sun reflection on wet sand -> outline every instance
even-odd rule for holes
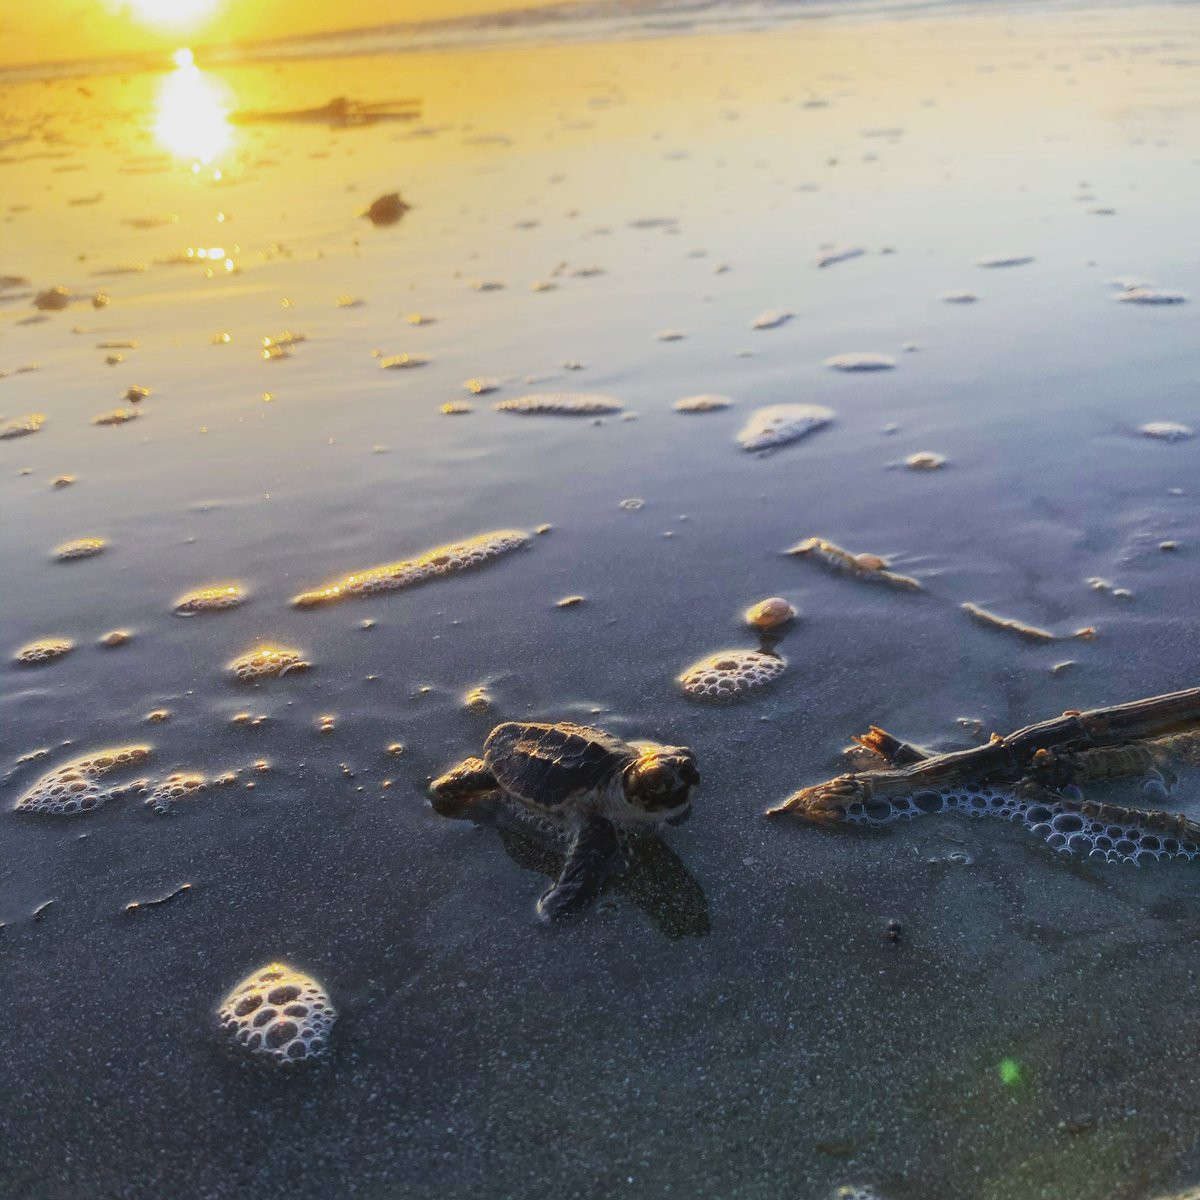
[[[233,139],[233,129],[229,122],[228,89],[224,84],[194,65],[190,51],[177,51],[175,57],[178,67],[163,80],[155,102],[154,133],[159,143],[176,157],[192,161],[194,166],[210,164],[228,149]]]

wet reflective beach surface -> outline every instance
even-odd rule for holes
[[[17,1197],[604,1196],[824,1200],[841,1184],[869,1185],[888,1200],[1146,1200],[1200,1181],[1195,863],[1107,866],[1059,855],[1016,825],[946,812],[880,829],[818,829],[761,815],[795,789],[850,768],[842,750],[870,724],[943,750],[1060,713],[1197,685],[1200,243],[1200,24],[1195,7],[1151,7],[796,26],[632,40],[211,67],[183,56],[163,71],[6,84],[0,170],[0,509],[3,539],[0,948],[8,1010],[0,1051],[0,1193]],[[695,750],[703,782],[690,821],[645,842],[589,912],[546,927],[534,915],[560,851],[432,810],[425,786],[511,719],[576,722]],[[757,672],[763,643],[742,612],[770,596],[798,610],[766,645],[787,664],[724,705],[688,696],[676,677],[713,654]],[[315,1057],[282,1071],[239,1052],[228,1030],[285,1005]],[[1199,770],[1088,788],[1088,797],[1200,816]],[[10,812],[49,772],[81,758],[88,812]],[[93,775],[96,753],[144,749]]]

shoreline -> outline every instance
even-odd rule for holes
[[[893,24],[898,22],[1076,16],[1082,13],[1180,11],[1194,5],[1200,14],[1200,0],[1050,0],[989,0],[994,6],[982,11],[969,0],[810,0],[811,8],[788,13],[765,9],[724,14],[678,14],[668,7],[652,8],[635,17],[565,15],[558,21],[538,21],[534,15],[542,9],[512,10],[529,24],[502,20],[503,14],[334,30],[241,44],[203,43],[191,47],[205,66],[218,69],[267,64],[462,52],[520,50],[566,45],[638,42],[689,36],[718,36],[791,30],[813,22],[832,27]],[[0,86],[170,71],[170,49],[84,59],[44,60],[0,65]],[[393,39],[391,45],[357,45],[373,38]]]

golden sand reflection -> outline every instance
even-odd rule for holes
[[[228,149],[233,139],[233,128],[229,121],[228,89],[223,83],[194,65],[190,51],[177,51],[175,57],[177,68],[164,79],[156,97],[154,132],[159,143],[176,157],[192,161],[194,166],[210,164]]]

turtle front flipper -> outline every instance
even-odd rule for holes
[[[591,815],[584,818],[572,843],[556,883],[538,901],[537,910],[540,917],[549,921],[581,911],[594,901],[605,883],[609,867],[621,850],[615,826],[603,817]]]

